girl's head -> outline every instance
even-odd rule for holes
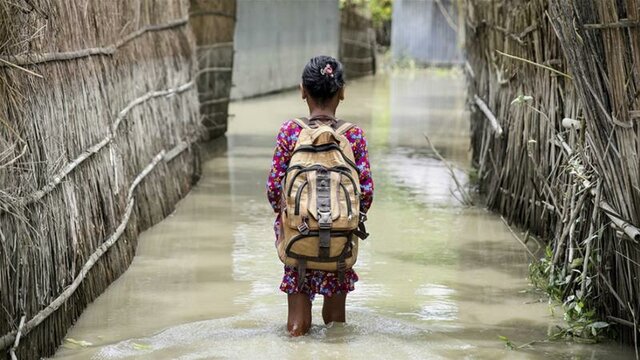
[[[338,102],[344,98],[344,88],[345,84],[342,64],[335,58],[328,56],[318,56],[311,59],[306,65],[302,74],[302,82],[301,87],[303,99],[307,99],[311,106],[328,107],[337,106]]]

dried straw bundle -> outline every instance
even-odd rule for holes
[[[553,250],[551,276],[567,274],[562,297],[575,295],[586,298],[609,321],[621,324],[622,340],[636,343],[640,305],[640,233],[637,227],[640,223],[640,127],[638,123],[640,106],[640,0],[607,1],[571,0],[488,1],[469,1],[465,4],[467,28],[466,46],[468,62],[466,66],[470,81],[470,93],[477,111],[472,114],[473,158],[479,172],[481,188],[487,195],[488,205],[519,224],[550,240]]]
[[[339,53],[340,60],[344,65],[346,78],[356,78],[376,73],[375,47],[376,45],[375,34],[370,14],[366,15],[366,10],[362,5],[358,5],[354,3],[347,2],[341,10],[340,46]]]
[[[191,0],[191,7],[189,19],[196,40],[197,48],[198,70],[196,79],[200,103],[200,110],[207,133],[209,139],[215,138],[225,133],[227,126],[229,97],[232,84],[232,71],[234,51],[233,42],[236,19],[236,1],[224,0]]]
[[[22,334],[17,353],[23,359],[38,358],[52,353],[81,311],[127,268],[134,254],[137,234],[168,215],[177,201],[190,189],[197,159],[190,145],[200,134],[197,94],[195,88],[194,40],[188,25],[189,1],[157,1],[39,0],[35,1],[0,1],[0,130],[0,303],[0,348],[4,351],[14,345],[17,333]],[[18,329],[22,316],[26,319],[23,327]]]

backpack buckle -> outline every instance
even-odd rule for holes
[[[318,224],[320,229],[331,229],[332,224],[331,211],[323,211],[317,210],[318,216]]]
[[[299,224],[297,228],[299,232],[303,235],[308,235],[310,230],[307,221],[307,217],[302,217],[302,221],[301,224]]]

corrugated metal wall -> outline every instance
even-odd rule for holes
[[[338,0],[237,0],[237,20],[235,38],[235,51],[233,77],[232,100],[262,94],[293,87],[300,83],[300,78],[303,67],[310,58],[316,55],[329,55],[337,57],[339,46],[340,13]]]
[[[455,6],[455,0],[396,0],[393,7],[392,24],[392,39],[391,44],[393,59],[397,61],[408,59],[412,59],[421,64],[438,65],[456,64],[461,62],[461,57],[457,39],[457,11]]]

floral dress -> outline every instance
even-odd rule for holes
[[[305,274],[305,280],[300,290],[298,286],[298,273],[295,267],[285,265],[283,278],[279,289],[288,294],[293,294],[301,292],[307,294],[312,301],[316,294],[330,296],[334,294],[347,293],[354,290],[354,285],[359,277],[353,269],[346,270],[343,282],[339,281],[337,273],[319,270],[307,270]],[[277,214],[274,226],[277,240],[279,236],[281,218],[280,214],[281,208],[280,203],[283,180],[299,135],[302,129],[295,121],[289,120],[282,125],[277,136],[277,142],[273,157],[271,170],[267,182],[267,196],[273,209]],[[351,144],[358,169],[360,173],[359,177],[361,192],[361,198],[360,207],[362,212],[367,212],[372,203],[374,186],[371,174],[368,156],[367,143],[363,130],[355,125],[344,134]]]

